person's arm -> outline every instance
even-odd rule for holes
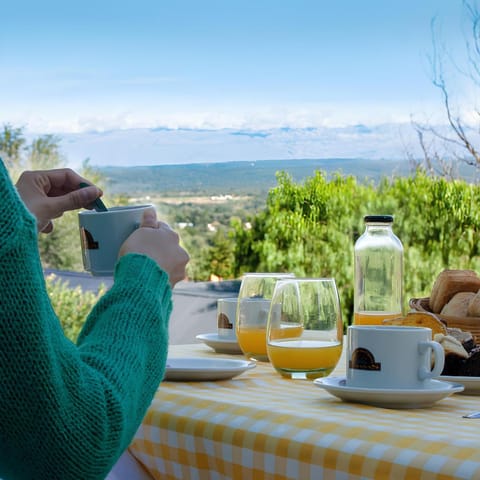
[[[113,287],[92,310],[76,346],[65,337],[48,298],[37,248],[36,220],[25,207],[9,180],[2,164],[0,170],[0,193],[5,211],[0,221],[0,353],[2,360],[0,371],[0,478],[24,479],[39,478],[60,479],[103,479],[131,440],[142,419],[163,375],[168,341],[168,320],[171,309],[171,291],[169,275],[147,256],[129,252],[118,262]]]

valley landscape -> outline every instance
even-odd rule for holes
[[[112,166],[98,168],[107,183],[107,191],[112,194],[134,196],[154,195],[164,198],[173,197],[223,196],[228,195],[265,197],[269,189],[276,185],[276,172],[285,171],[297,182],[301,182],[318,170],[325,172],[329,176],[336,174],[353,175],[360,181],[377,181],[382,177],[396,175],[408,175],[412,167],[407,160],[372,160],[356,158],[331,158],[321,159],[270,160],[236,162],[143,166],[118,167]]]
[[[216,270],[216,276],[229,278],[232,247],[229,237],[233,221],[240,221],[247,229],[252,218],[265,208],[268,192],[277,185],[276,176],[278,172],[287,172],[296,183],[302,183],[319,169],[328,177],[337,174],[355,176],[359,182],[377,182],[383,177],[408,175],[411,168],[408,161],[399,161],[331,158],[321,159],[271,160],[146,166],[114,167],[98,167],[105,183],[105,197],[120,196],[128,198],[130,202],[155,204],[160,217],[165,220],[179,232],[183,243],[191,255],[188,275],[197,280],[210,280],[212,270]],[[218,266],[212,268],[212,262]]]

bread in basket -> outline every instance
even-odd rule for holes
[[[458,328],[464,331],[471,333],[476,343],[480,343],[480,317],[467,317],[436,314],[436,315],[448,328]],[[410,308],[415,311],[433,313],[430,308],[429,303],[429,297],[422,298],[414,298],[410,299],[409,304]]]
[[[409,306],[413,311],[434,313],[448,328],[458,328],[464,331],[471,333],[476,343],[480,343],[480,279],[475,272],[468,270],[444,270],[438,276],[433,286],[430,297],[418,298],[412,298],[409,302]]]

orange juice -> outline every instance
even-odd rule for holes
[[[288,323],[283,323],[277,328],[271,328],[270,333],[270,340],[293,338],[300,337],[304,330],[302,324]]]
[[[237,340],[243,353],[248,357],[251,357],[263,361],[268,361],[266,342],[266,328],[256,327],[244,326],[237,330]],[[298,324],[283,324],[278,328],[271,330],[271,338],[278,339],[293,338],[297,338],[303,333],[303,327]]]
[[[360,312],[354,312],[354,325],[382,325],[383,320],[395,318],[403,316],[401,312],[393,313],[385,312],[381,312],[364,311]]]
[[[282,375],[290,377],[296,372],[304,372],[308,378],[328,375],[334,369],[338,362],[342,351],[342,344],[340,341],[334,342],[330,341],[306,339],[299,339],[291,340],[272,340],[267,347],[268,355],[272,364]]]
[[[263,361],[268,361],[266,346],[266,328],[242,326],[241,328],[237,329],[237,339],[240,347],[245,356],[254,358]]]

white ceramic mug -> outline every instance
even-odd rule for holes
[[[232,297],[230,298],[219,298],[217,301],[217,322],[218,336],[223,339],[236,340],[236,330],[235,325],[236,319],[237,297]]]
[[[270,308],[271,300],[262,298],[251,297],[241,299],[238,308],[237,314],[240,322],[245,326],[251,328],[266,328]]]
[[[426,387],[431,379],[440,375],[444,365],[444,352],[442,347],[439,343],[432,341],[432,333],[430,328],[399,326],[349,326],[347,332],[347,372],[346,383],[348,387],[389,389],[421,389]]]
[[[113,207],[104,212],[100,212],[93,210],[89,210],[83,211],[78,214],[81,242],[83,263],[85,270],[90,272],[93,276],[109,276],[113,275],[115,266],[120,248],[123,243],[130,234],[140,226],[144,210],[153,206],[151,205],[133,206]]]

